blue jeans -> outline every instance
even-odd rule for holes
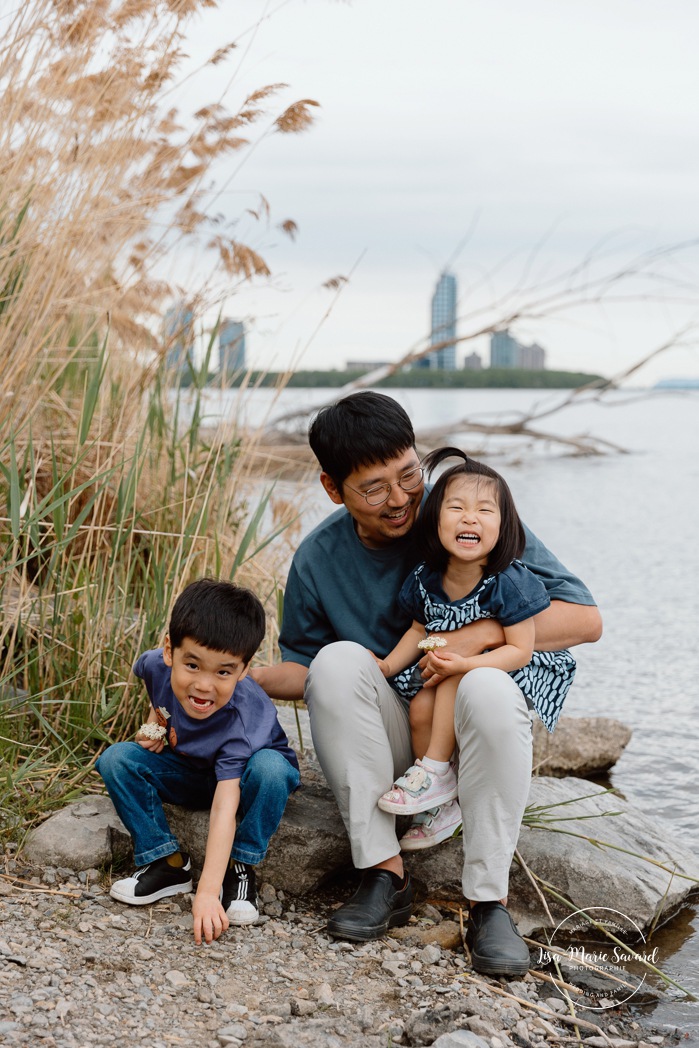
[[[157,755],[134,742],[122,742],[110,746],[100,757],[96,765],[118,814],[133,839],[135,863],[140,867],[179,850],[179,842],[172,834],[163,810],[163,801],[193,809],[210,809],[217,783],[213,770],[195,768],[191,761],[166,749]],[[264,748],[250,756],[240,781],[241,796],[237,820],[238,824],[231,854],[236,861],[256,865],[264,859],[270,839],[280,823],[289,794],[299,785],[299,773],[280,752]]]

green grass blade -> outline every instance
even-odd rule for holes
[[[274,488],[274,484],[263,496],[249,522],[238,546],[229,574],[230,579],[233,579],[238,569],[246,559],[247,552],[254,540],[258,529],[266,510]]]
[[[90,376],[85,390],[78,432],[78,440],[81,447],[86,442],[97,406],[106,368],[106,351],[109,335],[109,324],[107,329],[98,358]]]

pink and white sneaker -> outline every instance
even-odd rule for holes
[[[418,814],[413,819],[409,828],[399,842],[402,851],[413,851],[432,847],[456,835],[462,825],[461,811],[457,799],[444,805]]]
[[[450,766],[446,774],[442,776],[429,772],[418,758],[414,765],[410,767],[378,801],[378,805],[381,810],[397,815],[412,815],[432,809],[453,800],[457,795],[457,780],[454,769]]]

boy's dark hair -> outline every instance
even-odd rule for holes
[[[181,646],[185,638],[189,637],[197,643],[218,652],[224,652],[241,658],[245,664],[249,663],[262,641],[265,630],[265,613],[260,601],[251,591],[226,581],[221,581],[211,578],[202,578],[187,586],[178,597],[172,610],[168,632],[173,649]]]
[[[330,476],[341,492],[343,481],[357,468],[378,463],[386,463],[400,455],[415,444],[414,430],[406,411],[393,398],[371,391],[353,393],[320,410],[313,420],[309,429],[309,443],[323,471]]]
[[[526,541],[524,529],[508,485],[498,472],[487,466],[470,458],[461,450],[451,447],[442,447],[428,454],[422,463],[429,475],[445,458],[456,457],[463,459],[461,463],[448,469],[439,477],[426,500],[419,517],[420,539],[419,547],[429,568],[436,571],[445,571],[449,556],[439,540],[438,529],[440,512],[448,484],[455,476],[480,476],[494,485],[501,518],[499,539],[488,556],[487,565],[489,573],[498,574],[523,553]]]

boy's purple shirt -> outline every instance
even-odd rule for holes
[[[185,757],[203,769],[213,768],[217,781],[240,778],[251,755],[262,749],[276,749],[298,770],[298,761],[278,720],[275,706],[263,689],[248,676],[237,682],[231,701],[202,721],[187,715],[174,695],[171,686],[171,669],[163,661],[163,648],[145,651],[133,666],[135,675],[144,681],[152,705],[158,714],[159,722],[166,725],[168,746],[179,756]]]

